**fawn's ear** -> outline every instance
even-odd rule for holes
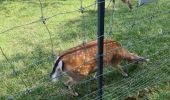
[[[58,56],[57,58],[54,62],[54,65],[52,67],[52,71],[50,75],[51,77],[57,70],[60,62],[60,67],[61,65],[60,60]]]
[[[59,71],[63,71],[63,66],[64,68],[63,64],[63,61],[61,59],[58,64],[57,70]]]

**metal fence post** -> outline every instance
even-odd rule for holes
[[[104,21],[105,7],[105,0],[98,0],[98,77],[99,75],[98,80],[98,100],[102,100],[102,80],[103,66],[103,48],[104,34]]]

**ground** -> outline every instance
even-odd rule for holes
[[[49,33],[42,21],[39,21],[42,18],[39,0],[0,0],[0,45],[3,51],[0,54],[0,99],[10,98],[21,99],[64,99],[95,99],[97,96],[97,80],[93,79],[93,75],[90,76],[75,87],[75,90],[79,92],[79,97],[74,97],[66,93],[67,90],[64,87],[62,82],[54,84],[50,82],[49,75],[53,61],[51,54],[52,46],[51,41],[52,39],[53,44],[54,54],[56,55],[67,49],[87,41],[96,39],[97,29],[97,6],[93,5],[94,0],[84,0],[83,5],[86,8],[83,14],[79,11],[76,10],[80,8],[80,0],[47,0],[49,1],[42,0],[43,14],[46,19],[45,22],[51,34],[51,39]],[[150,98],[152,100],[168,100],[170,96],[169,73],[170,75],[169,63],[170,47],[170,28],[169,30],[170,22],[170,4],[169,0],[159,0],[159,1],[141,6],[137,6],[137,1],[132,2],[134,8],[131,12],[120,0],[116,0],[116,10],[113,12],[110,6],[106,2],[105,33],[105,38],[113,39],[121,43],[123,47],[130,51],[149,58],[151,62],[136,65],[123,62],[122,61],[125,71],[129,73],[129,77],[125,78],[116,71],[109,68],[104,70],[103,93],[103,98],[108,100],[117,99],[124,99],[129,96],[137,96],[142,99]],[[146,96],[139,97],[139,93],[146,90]],[[33,21],[38,21],[32,24],[24,25]]]

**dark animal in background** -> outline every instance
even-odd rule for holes
[[[121,0],[123,3],[127,5],[130,10],[134,9],[133,8],[131,3],[130,0]],[[111,0],[110,2],[113,2],[113,6],[115,9],[115,0]]]

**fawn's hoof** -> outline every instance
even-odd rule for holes
[[[128,74],[126,73],[123,74],[124,77],[128,77]]]
[[[77,97],[79,94],[76,92],[72,93],[70,94]]]

